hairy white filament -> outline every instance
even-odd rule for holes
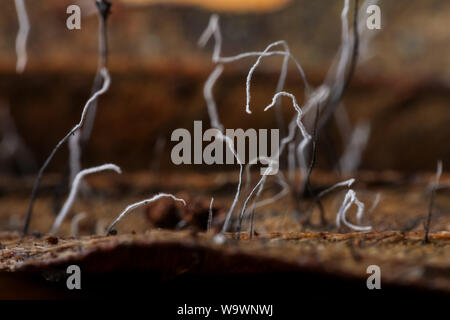
[[[16,72],[21,74],[25,69],[27,62],[27,42],[28,36],[30,29],[30,24],[25,5],[24,0],[15,0],[15,5],[19,24],[19,28],[16,39],[16,55],[17,53]]]
[[[361,222],[364,212],[364,204],[360,201],[358,199],[354,190],[350,189],[345,196],[344,200],[340,208],[336,217],[336,224],[339,229],[341,226],[341,222],[351,229],[358,231],[367,231],[373,228],[370,226],[361,226],[355,225],[349,222],[346,217],[347,212],[354,203],[358,207],[356,215],[358,223],[362,223]]]
[[[109,234],[116,224],[122,220],[128,212],[129,212],[141,206],[143,206],[156,201],[162,198],[166,197],[171,198],[176,201],[182,202],[185,206],[187,204],[186,203],[184,199],[178,198],[171,194],[163,193],[159,193],[151,198],[134,203],[126,207],[120,214],[111,224],[108,228],[106,233]]]
[[[210,75],[207,80],[204,86],[203,92],[206,103],[209,116],[211,123],[211,127],[216,128],[222,132],[224,130],[223,126],[220,122],[217,111],[217,108],[215,100],[213,96],[212,90],[214,85],[222,73],[224,68],[223,65],[219,64]]]
[[[68,142],[70,154],[69,153],[70,175],[70,183],[72,183],[75,178],[75,177],[81,169],[81,147],[79,143],[80,139],[81,136],[80,131],[76,131],[69,139],[69,142]]]
[[[340,187],[348,187],[348,188],[356,181],[354,180],[356,179],[352,178],[341,182],[339,182],[328,188],[319,193],[318,196],[320,198],[332,191]]]
[[[207,231],[208,233],[211,229],[212,222],[213,218],[213,205],[214,199],[215,198],[211,197],[210,206],[209,204],[208,218],[207,227]]]
[[[264,51],[260,54],[258,58],[254,64],[251,68],[247,76],[246,85],[246,112],[250,114],[252,113],[250,109],[251,92],[250,88],[251,86],[251,82],[253,74],[256,69],[261,62],[262,58],[265,57],[278,54],[279,55],[285,55],[289,57],[293,57],[290,53],[289,48],[284,40],[282,40],[269,44]],[[309,94],[310,90],[310,87],[305,74],[301,66],[298,61],[292,58],[296,65],[302,78],[305,88],[306,93]],[[277,45],[281,45],[285,48],[285,52],[273,51],[268,51]],[[286,68],[284,62],[283,65],[281,76],[285,77],[284,69]]]
[[[53,225],[50,231],[51,235],[57,232],[72,206],[74,202],[79,189],[79,186],[83,178],[87,175],[98,172],[108,170],[112,170],[120,174],[121,172],[120,168],[113,164],[106,164],[94,167],[82,170],[76,176],[72,184],[72,187],[70,191],[69,195],[60,211],[57,216]]]

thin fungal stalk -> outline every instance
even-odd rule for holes
[[[241,213],[239,217],[239,221],[237,233],[238,235],[238,239],[240,239],[240,235],[242,226],[242,222],[249,202],[254,193],[259,196],[260,192],[261,194],[262,189],[268,175],[264,175],[255,186],[245,200],[244,203]],[[254,214],[254,209],[253,207],[252,214]],[[255,201],[257,200],[255,195]]]
[[[80,221],[86,218],[87,216],[85,212],[82,212],[77,214],[72,218],[71,223],[71,236],[74,237],[78,237],[79,233],[79,225]]]
[[[339,104],[343,93],[348,86],[353,76],[357,64],[359,52],[358,12],[358,0],[354,0],[353,25],[353,38],[350,34],[347,17],[349,9],[349,0],[345,0],[343,9],[341,13],[342,32],[341,33],[341,47],[336,69],[331,68],[326,80],[327,86],[331,88],[331,92],[327,107],[319,125],[319,129],[322,129],[328,122],[331,116],[335,111]]]
[[[324,83],[326,86],[330,88],[332,94],[331,96],[332,100],[335,96],[339,96],[344,86],[345,80],[346,72],[349,67],[350,61],[352,54],[352,43],[354,40],[350,32],[348,21],[348,13],[350,9],[350,0],[344,0],[344,5],[340,15],[341,23],[341,41],[338,53],[336,55],[327,73]],[[355,6],[354,17],[357,23],[358,18],[356,14],[357,11]],[[353,32],[359,32],[356,28]]]
[[[359,201],[354,190],[350,189],[345,196],[344,200],[340,208],[336,217],[336,224],[339,230],[341,227],[341,221],[345,225],[351,229],[358,231],[368,231],[373,228],[370,226],[361,226],[355,225],[349,222],[348,221],[346,216],[347,212],[354,203],[357,207],[357,211],[356,215],[358,223],[361,223],[364,212],[365,205],[360,201]]]
[[[378,192],[375,196],[375,198],[369,210],[368,209],[368,214],[371,214],[376,208],[380,202],[381,200],[381,194],[379,193]]]
[[[77,131],[77,132],[70,136],[68,144],[69,146],[69,153],[70,175],[70,185],[74,180],[76,176],[81,170],[81,156],[80,135],[81,137],[80,131]]]
[[[278,98],[282,96],[286,96],[290,98],[292,102],[294,108],[297,112],[297,118],[294,117],[289,126],[289,130],[288,135],[281,140],[280,147],[277,154],[271,158],[263,157],[259,157],[269,162],[266,170],[262,174],[261,178],[252,190],[248,196],[245,200],[241,213],[238,220],[238,236],[239,238],[243,219],[249,202],[252,196],[256,193],[256,194],[254,203],[256,207],[256,202],[263,189],[267,176],[273,168],[274,163],[278,165],[278,160],[287,145],[294,139],[295,135],[296,128],[295,123],[297,125],[303,135],[303,137],[306,142],[305,146],[311,138],[304,127],[302,121],[302,112],[301,108],[297,104],[295,96],[289,93],[285,92],[279,92],[273,96],[272,103],[263,110],[266,111],[275,106]],[[249,164],[253,164],[257,159],[253,159]],[[252,216],[254,213],[255,207],[252,207]]]
[[[224,127],[220,122],[217,110],[216,103],[212,91],[215,84],[222,73],[224,68],[222,64],[218,64],[210,75],[205,83],[203,91],[204,96],[207,106],[208,113],[210,120],[210,124],[212,128],[215,128],[222,132],[224,131]]]
[[[431,185],[431,192],[429,205],[427,219],[425,227],[425,232],[424,243],[428,243],[429,241],[429,233],[432,216],[435,198],[436,190],[437,189],[439,185],[439,181],[443,170],[442,161],[439,160],[437,164],[437,169],[436,173],[435,180]]]
[[[362,154],[366,146],[369,139],[370,133],[370,124],[364,121],[360,121],[356,126],[351,135],[350,140],[344,152],[339,161],[339,166],[342,173],[347,174],[353,174],[358,167],[361,161]]]
[[[289,193],[289,185],[281,171],[278,171],[277,175],[278,179],[278,183],[282,186],[282,190],[274,196],[259,202],[258,201],[260,195],[263,189],[267,176],[273,168],[274,163],[278,165],[278,161],[272,158],[278,159],[284,150],[285,146],[290,144],[295,136],[296,126],[295,118],[290,124],[289,127],[288,135],[281,140],[280,147],[277,154],[271,158],[263,157],[257,157],[256,159],[252,159],[245,168],[247,180],[245,189],[248,189],[250,185],[250,169],[253,164],[256,164],[257,160],[265,160],[268,164],[268,166],[264,172],[261,172],[262,176],[254,188],[250,192],[245,201],[239,218],[237,222],[239,232],[241,229],[242,221],[246,213],[246,209],[251,198],[257,189],[255,197],[250,210],[252,214],[251,219],[251,233],[252,233],[254,213],[255,209],[272,203],[280,199]]]
[[[264,186],[265,180],[261,183],[257,191],[251,206],[249,210],[251,214],[250,215],[250,239],[254,238],[253,237],[254,231],[254,222],[255,212],[256,208],[264,206],[274,202],[280,199],[284,196],[289,193],[289,185],[287,184],[281,171],[279,171],[278,174],[279,182],[283,189],[280,193],[270,198],[260,201],[258,201],[262,192]]]
[[[19,24],[19,28],[16,39],[16,55],[17,53],[16,72],[21,74],[25,69],[27,62],[27,44],[28,36],[30,29],[30,24],[24,0],[15,0],[15,5]]]
[[[254,223],[255,211],[258,206],[258,204],[265,205],[269,203],[261,204],[265,201],[258,202],[259,199],[263,189],[265,180],[260,185],[256,194],[253,202],[251,207],[250,208],[251,215],[250,216],[250,239],[254,238],[253,237],[254,231]],[[268,202],[271,200],[276,201],[275,197],[273,197],[265,200]],[[281,195],[281,194],[282,193],[278,194]]]
[[[340,95],[342,91],[344,85],[346,69],[347,69],[350,60],[351,52],[351,38],[349,29],[347,15],[348,15],[349,7],[350,0],[345,0],[343,9],[341,13],[341,20],[342,26],[341,37],[341,48],[340,57],[337,66],[336,73],[334,77],[333,82],[336,86],[336,94]],[[355,13],[357,10],[355,7]]]
[[[112,231],[116,224],[122,220],[125,216],[127,214],[131,211],[136,209],[137,208],[148,204],[156,201],[164,197],[171,198],[176,201],[182,202],[184,206],[186,203],[184,199],[178,198],[171,194],[163,193],[161,193],[156,195],[151,198],[137,202],[126,207],[120,214],[111,224],[108,228],[106,234],[106,235],[110,235]]]
[[[273,165],[275,161],[274,161],[269,164],[261,178],[252,190],[244,202],[243,207],[239,216],[237,233],[238,235],[238,239],[240,238],[240,234],[242,225],[242,222],[244,217],[244,213],[245,213],[249,202],[251,198],[256,191],[260,189],[261,186],[263,186],[267,178],[268,173],[269,174],[273,167]]]
[[[243,165],[234,149],[233,141],[223,134],[224,128],[219,119],[215,100],[212,91],[215,84],[223,71],[223,65],[218,64],[205,83],[203,92],[206,103],[211,124],[211,127],[217,129],[217,133],[216,138],[218,138],[225,142],[227,147],[230,149],[237,161],[240,167],[238,184],[234,199],[230,208],[226,215],[226,218],[222,228],[221,233],[226,232],[230,220],[238,201],[240,195],[243,175]],[[216,62],[216,57],[220,56],[221,46],[222,39],[218,24],[218,15],[212,15],[209,25],[200,38],[199,45],[204,46],[213,33],[215,38],[215,45],[213,55],[213,61]]]
[[[213,216],[213,209],[212,211],[214,199],[212,196],[210,203],[208,214],[207,231],[208,232],[210,232],[212,224]]]
[[[95,228],[95,234],[103,236],[105,233],[107,225],[105,219],[99,219],[96,221]]]
[[[255,196],[255,201],[253,207],[251,208],[255,209],[268,205],[277,201],[281,199],[289,193],[289,185],[286,181],[285,177],[281,171],[279,171],[277,177],[277,182],[281,187],[282,188],[280,192],[269,198],[260,201],[256,201],[257,196],[256,198]]]
[[[244,167],[237,154],[234,149],[234,145],[232,140],[228,137],[224,135],[220,132],[220,134],[216,137],[221,139],[225,141],[227,146],[232,152],[238,163],[240,167],[239,172],[239,179],[236,193],[231,206],[229,210],[226,215],[225,221],[222,228],[221,233],[225,233],[227,229],[231,219],[231,217],[238,202],[241,191],[242,185],[242,181],[244,169]]]
[[[89,112],[87,113],[86,122],[83,128],[70,137],[69,148],[70,154],[69,158],[70,170],[70,182],[72,182],[75,176],[81,169],[81,156],[83,148],[87,143],[90,138],[93,128],[96,116],[98,104],[98,99],[91,101],[92,106],[89,108]],[[98,38],[99,46],[99,51],[98,66],[91,92],[92,94],[100,89],[104,80],[101,74],[102,69],[107,69],[108,48],[107,37],[107,22],[110,12],[111,2],[104,0],[96,0],[97,9],[99,21],[99,34]]]
[[[287,75],[288,70],[289,56],[285,55],[287,56],[284,56],[281,70],[279,79],[277,84],[276,91],[277,92],[283,91],[285,86]],[[276,120],[282,136],[284,136],[286,130],[285,125],[285,121],[283,116],[281,100],[278,100],[275,109]],[[289,49],[286,44],[285,50],[289,53]]]
[[[277,92],[283,90],[287,73],[287,64],[289,59],[293,61],[297,68],[301,76],[307,93],[311,92],[311,88],[307,80],[306,75],[300,63],[293,57],[287,44],[284,40],[282,40],[269,44],[263,52],[247,52],[228,57],[221,57],[222,39],[219,23],[218,24],[219,19],[218,15],[214,14],[211,17],[208,25],[198,41],[199,46],[205,46],[209,39],[213,36],[215,40],[213,54],[212,58],[213,62],[223,64],[234,62],[249,57],[257,57],[258,59],[252,67],[247,77],[246,86],[247,98],[246,109],[248,113],[251,113],[248,105],[250,104],[250,84],[252,76],[255,70],[260,63],[263,57],[278,55],[284,56],[282,68],[277,86]],[[269,51],[276,46],[282,46],[285,51]]]
[[[305,115],[315,108],[323,109],[322,108],[323,106],[326,102],[330,95],[330,87],[324,84],[322,84],[311,92],[311,93],[304,104],[302,108],[303,112]]]
[[[102,88],[95,92],[88,100],[84,106],[80,121],[60,140],[42,166],[39,171],[37,177],[34,182],[29,206],[25,222],[24,229],[24,234],[27,234],[31,218],[34,203],[37,195],[37,191],[44,172],[56,153],[64,143],[68,140],[70,136],[77,132],[84,125],[86,118],[86,114],[89,109],[93,100],[97,99],[97,97],[105,93],[108,89],[110,85],[110,77],[106,69],[102,69],[100,72],[104,80]]]
[[[221,231],[223,234],[227,230],[231,217],[238,202],[241,191],[244,170],[244,167],[239,157],[234,148],[234,144],[232,140],[221,132],[217,127],[217,133],[216,138],[224,141],[226,145],[230,150],[233,154],[234,157],[237,161],[240,168],[239,173],[239,179],[237,189],[231,206],[229,210],[226,215],[226,218]],[[220,123],[217,117],[216,124],[220,127],[224,128]],[[211,108],[210,104],[208,108]],[[215,100],[210,100],[213,101]]]
[[[261,178],[246,198],[237,223],[238,223],[238,238],[240,238],[240,233],[242,226],[242,222],[245,215],[248,204],[252,196],[256,193],[251,210],[252,214],[251,219],[251,234],[253,231],[253,226],[254,212],[259,203],[259,207],[266,205],[275,201],[281,198],[286,194],[287,194],[286,189],[288,186],[281,172],[278,172],[280,184],[285,188],[281,192],[274,197],[265,200],[260,203],[257,202],[262,191],[267,177],[273,168],[275,164],[278,166],[278,160],[280,156],[284,150],[285,146],[289,144],[293,139],[295,135],[295,125],[297,122],[293,120],[289,127],[289,133],[286,137],[281,140],[280,147],[277,154],[271,158],[263,157],[259,157],[250,161],[246,168],[248,178],[250,175],[249,172],[251,165],[255,164],[257,160],[265,160],[268,164],[268,166],[262,174]],[[249,183],[249,177],[246,181]]]
[[[314,124],[312,140],[312,155],[305,180],[305,185],[309,193],[314,199],[315,202],[319,209],[320,215],[320,221],[322,226],[326,225],[325,212],[324,208],[319,197],[315,194],[312,188],[310,181],[311,175],[315,165],[316,161],[317,152],[318,134],[317,129],[320,110],[319,106],[317,106]],[[307,221],[309,223],[310,216]],[[305,189],[302,186],[301,190]]]
[[[282,198],[287,194],[289,193],[289,184],[287,183],[285,178],[281,170],[279,170],[277,174],[277,182],[282,188],[282,190],[274,196],[255,203],[255,208],[259,208],[263,206],[265,206],[274,202]],[[263,159],[267,161],[269,161],[267,157],[258,157],[258,158],[251,161],[245,166],[246,180],[246,184],[244,188],[244,190],[249,190],[250,186],[251,179],[250,170],[252,165],[256,164],[256,160],[259,159]]]
[[[355,180],[356,179],[352,178],[341,182],[339,182],[328,188],[320,192],[318,195],[319,198],[323,198],[324,196],[338,188],[343,187],[345,187],[350,188],[355,181]]]
[[[112,3],[108,1],[104,0],[96,0],[97,10],[98,8],[99,32],[98,38],[99,44],[99,49],[98,66],[97,71],[92,89],[92,93],[96,91],[101,87],[103,80],[100,71],[103,69],[107,69],[108,53],[107,22],[110,12]],[[90,109],[90,113],[88,115],[85,128],[81,132],[81,142],[83,146],[89,139],[92,132],[96,114],[98,99],[91,102],[95,105]]]
[[[267,175],[271,175],[270,172],[274,168],[273,165],[276,164],[278,165],[278,161],[272,159],[264,156],[260,156],[254,159],[253,159],[245,166],[246,180],[246,184],[244,188],[245,190],[249,190],[250,187],[251,177],[250,171],[252,166],[256,164],[258,160],[267,162],[268,166],[263,172],[261,168],[261,176]],[[277,181],[279,185],[283,188],[278,194],[271,198],[261,201],[262,202],[255,207],[260,207],[271,203],[275,201],[284,196],[287,190],[284,190],[289,186],[281,170],[279,170],[276,175],[277,175]],[[276,154],[273,158],[277,158]],[[275,198],[275,200],[271,199]]]
[[[207,105],[208,112],[210,119],[210,123],[211,127],[217,129],[217,133],[216,138],[224,141],[226,145],[230,150],[237,161],[240,167],[238,184],[234,199],[230,208],[226,215],[226,218],[221,231],[222,233],[226,232],[229,223],[232,215],[237,204],[241,191],[242,182],[243,176],[243,165],[234,149],[234,144],[232,140],[228,137],[223,134],[224,128],[219,119],[217,110],[217,106],[212,91],[215,84],[223,71],[223,65],[219,64],[213,71],[205,83],[203,91],[205,100]],[[220,40],[218,48],[220,49]]]
[[[217,111],[217,107],[213,95],[212,91],[214,86],[216,82],[220,76],[223,70],[223,65],[218,65],[208,78],[204,86],[204,97],[206,102],[209,115],[211,123],[211,127],[217,129],[216,138],[224,141],[226,145],[230,150],[237,161],[240,167],[239,174],[239,179],[237,189],[231,206],[229,210],[226,215],[226,218],[221,231],[222,233],[226,232],[229,223],[232,215],[237,204],[241,191],[242,182],[243,176],[243,165],[238,156],[234,148],[234,144],[232,140],[228,137],[223,134],[224,128],[219,119]]]
[[[122,170],[117,166],[113,164],[105,164],[103,165],[94,167],[82,170],[76,176],[72,184],[72,187],[68,197],[65,202],[63,206],[58,214],[52,227],[49,234],[55,234],[58,230],[72,207],[78,193],[80,184],[83,178],[87,175],[107,170],[112,170],[120,174]]]
[[[305,150],[311,140],[311,136],[306,130],[302,122],[302,118],[303,114],[302,109],[298,105],[296,99],[294,95],[290,93],[282,91],[275,94],[272,100],[272,103],[265,107],[264,111],[266,111],[273,107],[276,103],[277,99],[282,96],[285,96],[291,99],[293,107],[297,113],[296,123],[301,133],[303,138],[299,146],[300,162],[302,166],[303,171],[306,172],[306,154]]]

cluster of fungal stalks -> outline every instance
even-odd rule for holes
[[[278,55],[283,57],[282,65],[277,87],[271,102],[264,110],[276,109],[278,124],[281,130],[284,126],[280,110],[282,96],[290,99],[296,114],[288,126],[287,135],[281,140],[279,152],[268,159],[269,171],[275,162],[278,166],[278,161],[285,148],[288,153],[288,164],[289,183],[281,173],[277,175],[281,184],[293,192],[307,188],[312,193],[309,183],[309,177],[314,166],[318,131],[326,125],[331,114],[339,114],[340,124],[345,123],[345,110],[341,102],[341,97],[351,78],[357,62],[359,38],[367,49],[369,37],[364,35],[365,30],[358,21],[358,16],[363,16],[363,10],[378,1],[365,0],[358,14],[358,0],[354,3],[353,26],[353,34],[348,24],[348,13],[350,9],[350,0],[344,0],[344,6],[341,13],[342,31],[341,48],[323,84],[313,90],[301,65],[291,53],[288,44],[282,40],[270,44],[261,52],[247,52],[229,57],[221,57],[222,41],[218,15],[212,15],[206,28],[199,41],[199,45],[204,46],[212,36],[215,42],[212,56],[212,60],[216,65],[204,86],[204,95],[212,128],[213,127],[223,132],[223,126],[220,122],[217,109],[217,105],[212,94],[212,89],[222,73],[226,64],[248,58],[257,58],[247,74],[246,85],[246,98],[245,111],[251,115],[251,91],[252,77],[255,71],[265,57]],[[350,142],[340,161],[340,165],[344,167],[345,174],[354,172],[359,164],[362,151],[367,141],[370,127],[366,124],[362,125],[358,124],[351,135]],[[265,172],[244,200],[242,209],[237,220],[237,229],[239,235],[246,212],[251,212],[250,219],[250,237],[253,233],[253,221],[255,208],[276,201],[288,193],[283,191],[273,197],[258,203],[258,199],[261,194],[269,172]],[[305,93],[305,99],[302,106],[298,104],[295,95],[284,90],[289,60],[294,63],[302,79]],[[341,221],[350,228],[356,230],[369,230],[371,227],[362,227],[348,223],[346,217],[346,213],[354,202],[358,207],[357,218],[360,223],[364,210],[364,205],[357,199],[354,190],[349,190],[337,215],[337,224],[339,228]],[[239,161],[240,166],[239,183],[231,208],[228,212],[222,233],[228,231],[228,223],[240,197],[242,180],[242,165]],[[314,196],[321,211],[322,221],[324,223],[323,209],[320,200],[325,194],[341,186],[350,186],[355,180],[351,179],[344,182],[338,183],[327,190]],[[305,115],[312,112],[316,113],[312,136],[307,129],[308,124],[304,122]],[[298,166],[301,173],[301,181],[295,181],[295,172]],[[253,197],[253,204],[248,211],[247,207]],[[231,140],[228,144],[229,148],[234,148]],[[247,187],[251,176],[247,173]],[[343,127],[348,130],[348,121]],[[296,192],[298,197],[302,192]]]
[[[352,129],[343,103],[341,98],[351,79],[359,58],[364,61],[368,56],[368,45],[374,33],[367,33],[363,20],[366,7],[377,3],[377,0],[366,0],[358,11],[358,0],[354,0],[353,23],[352,28],[349,27],[350,0],[345,0],[341,14],[342,34],[340,49],[331,66],[323,83],[315,88],[311,86],[301,65],[292,54],[287,43],[282,40],[271,43],[262,51],[247,52],[228,57],[221,57],[222,41],[218,15],[212,15],[208,25],[197,43],[204,47],[212,37],[214,42],[212,57],[215,67],[205,83],[203,92],[212,128],[216,129],[216,138],[222,140],[232,152],[240,168],[238,185],[231,205],[226,215],[221,231],[215,238],[216,243],[221,243],[225,240],[224,234],[229,231],[232,217],[241,198],[244,170],[246,174],[245,196],[240,212],[237,216],[235,228],[239,237],[242,230],[243,221],[249,218],[249,233],[251,238],[254,233],[254,218],[256,209],[274,202],[291,193],[297,202],[306,189],[313,197],[321,213],[321,224],[326,224],[321,199],[333,191],[341,187],[348,188],[342,203],[336,215],[336,226],[340,229],[342,225],[357,231],[370,231],[372,226],[362,226],[365,205],[358,199],[354,190],[349,188],[355,183],[353,178],[340,182],[317,194],[313,192],[309,181],[315,163],[319,133],[325,128],[332,115],[335,119],[346,147],[338,163],[341,172],[348,174],[354,173],[360,163],[361,155],[370,135],[370,123],[361,121]],[[283,58],[278,83],[270,104],[265,107],[264,112],[274,108],[279,129],[286,129],[281,110],[283,97],[289,99],[296,113],[287,126],[286,135],[281,140],[278,152],[270,157],[260,157],[252,159],[245,167],[234,147],[234,141],[224,134],[224,126],[220,121],[213,93],[214,86],[224,71],[225,65],[244,59],[257,58],[247,73],[245,112],[251,114],[251,91],[253,75],[264,57],[279,56]],[[94,122],[99,97],[107,92],[111,81],[107,67],[107,32],[106,23],[109,15],[111,3],[105,0],[96,0],[99,20],[99,61],[91,95],[83,107],[80,120],[57,144],[40,169],[34,183],[23,234],[27,233],[40,181],[45,170],[61,146],[68,141],[70,151],[71,189],[67,199],[57,216],[49,233],[55,234],[70,211],[85,176],[105,170],[111,170],[121,174],[121,169],[113,164],[106,164],[82,170],[81,161],[82,148],[90,138]],[[24,72],[27,60],[26,44],[30,27],[24,0],[15,0],[19,24],[19,30],[16,41],[17,61],[16,72]],[[287,156],[288,170],[288,178],[279,170],[275,176],[282,190],[270,198],[259,200],[268,177],[273,169],[279,167],[279,159],[285,152]],[[301,77],[305,95],[303,103],[299,104],[295,95],[284,90],[289,62],[293,63]],[[167,193],[161,193],[152,197],[127,206],[109,226],[106,231],[107,236],[115,233],[114,227],[132,210],[163,198],[169,198],[187,205],[184,200]],[[439,161],[435,181],[431,186],[431,196],[426,229],[425,242],[427,242],[435,194],[442,171],[442,163]],[[256,184],[251,188],[250,168],[258,161],[265,161],[268,165]],[[71,227],[73,236],[78,235],[78,223],[87,216],[83,211],[73,217]],[[358,225],[349,222],[346,216],[353,204],[357,207],[356,217]],[[213,206],[214,198],[211,198],[206,231],[210,231],[213,219]],[[369,211],[370,213],[381,199],[378,193]],[[8,136],[6,132],[0,147],[5,148]],[[296,173],[299,168],[301,176],[298,182]],[[308,113],[316,116],[307,118]],[[16,143],[20,140],[15,133]]]
[[[98,8],[100,22],[99,43],[99,67],[94,81],[93,92],[83,108],[80,121],[59,141],[50,154],[39,171],[33,186],[30,204],[27,214],[24,229],[24,234],[27,234],[36,197],[39,185],[44,172],[56,153],[64,143],[69,140],[71,176],[72,186],[68,197],[66,201],[58,214],[50,231],[50,234],[55,234],[68,214],[75,200],[84,176],[106,170],[112,170],[121,174],[121,169],[117,166],[113,164],[106,164],[82,170],[81,169],[81,140],[84,133],[85,139],[89,139],[92,129],[97,107],[97,103],[99,96],[103,95],[109,88],[111,80],[106,64],[107,58],[106,21],[110,11],[111,2],[104,0],[95,0]],[[25,8],[22,0],[16,0],[16,4],[21,24],[20,30],[18,37],[21,50],[18,50],[18,66],[20,61],[26,60],[23,30],[28,33],[29,26],[25,28],[22,25],[26,16]],[[170,194],[161,193],[153,197],[131,205],[126,208],[110,226],[107,231],[107,234],[111,234],[113,227],[130,211],[140,206],[157,200],[163,197],[170,197],[177,201],[181,201],[185,204],[184,200],[177,198]],[[74,221],[72,231],[77,231],[77,221]]]

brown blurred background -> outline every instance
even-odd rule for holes
[[[223,55],[228,56],[247,51],[263,50],[269,43],[282,39],[288,42],[294,55],[303,66],[310,81],[316,86],[321,83],[339,47],[340,37],[340,12],[344,1],[318,0],[291,0],[240,1],[220,0],[163,1],[147,0],[112,0],[113,4],[108,31],[110,52],[109,65],[112,77],[112,85],[108,93],[101,98],[93,134],[83,159],[84,167],[112,161],[127,170],[149,169],[155,166],[156,140],[166,141],[162,157],[157,159],[165,170],[170,168],[170,134],[174,128],[192,128],[194,119],[209,122],[202,93],[203,84],[214,66],[211,62],[212,46],[210,42],[206,48],[198,48],[196,44],[212,12],[219,12],[223,38]],[[372,131],[360,168],[373,170],[392,169],[411,172],[435,169],[437,159],[444,160],[444,168],[450,165],[450,66],[450,2],[445,0],[381,0],[382,28],[370,45],[371,58],[359,66],[344,99],[352,124],[362,119],[370,121]],[[14,1],[5,0],[0,13],[0,100],[9,105],[18,130],[40,165],[57,142],[79,119],[83,105],[89,96],[97,64],[97,19],[93,0],[64,0],[26,1],[31,24],[28,46],[28,66],[23,74],[15,74],[15,38],[18,27]],[[274,113],[261,111],[270,101],[275,90],[282,57],[265,59],[255,77],[252,93],[254,111],[252,115],[245,114],[245,76],[255,59],[250,59],[227,66],[215,89],[215,94],[221,119],[227,128],[276,128]],[[79,4],[82,9],[82,29],[70,31],[66,27],[66,7],[71,4]],[[291,64],[286,89],[301,96],[303,89],[298,75]],[[64,168],[68,155],[66,148],[56,158],[50,169]],[[338,151],[342,149],[337,131],[332,126],[330,133]],[[320,165],[327,169],[322,146]],[[284,110],[286,117],[294,113],[286,103]]]

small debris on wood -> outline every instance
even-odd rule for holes
[[[57,245],[59,240],[58,239],[58,238],[53,236],[49,236],[45,238],[45,241],[49,244],[53,245]]]

